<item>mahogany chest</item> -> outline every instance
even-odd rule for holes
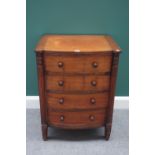
[[[38,79],[40,102],[41,121],[42,129],[42,136],[45,141],[47,139],[48,131],[48,127],[52,126],[60,128],[69,129],[85,129],[96,128],[104,126],[105,128],[105,139],[108,140],[110,136],[112,124],[113,109],[114,101],[115,87],[118,65],[119,55],[121,50],[118,46],[114,41],[111,36],[107,35],[49,35],[51,34],[42,36],[35,50],[36,54],[37,65],[38,75]]]

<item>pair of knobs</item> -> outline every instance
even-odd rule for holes
[[[90,101],[92,104],[95,104],[96,102],[95,98],[91,98]],[[60,98],[59,101],[60,104],[63,104],[64,102],[64,98]]]
[[[64,85],[64,81],[60,80],[58,83],[59,86],[63,86]],[[97,83],[94,79],[92,82],[91,80],[91,85],[94,86],[98,85],[97,84]]]
[[[64,64],[63,62],[58,62],[58,67],[61,68],[65,65]],[[92,65],[94,68],[97,68],[98,66],[97,62],[93,62]]]
[[[90,114],[89,118],[92,122],[93,121],[95,120],[95,116],[91,115]],[[64,121],[65,117],[63,115],[61,116],[60,117],[60,121]]]

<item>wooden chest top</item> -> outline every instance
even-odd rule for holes
[[[110,51],[116,52],[120,52],[121,50],[119,47],[112,38],[111,36],[107,35],[56,35],[48,34],[50,35],[46,35],[42,36],[35,50],[37,52],[47,51],[52,52],[112,52]]]

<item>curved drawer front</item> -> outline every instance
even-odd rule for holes
[[[53,125],[57,127],[72,129],[76,129],[91,128],[99,127],[103,125],[104,125],[105,121],[105,110],[94,110],[96,111],[78,112],[48,112],[48,123],[49,125]]]
[[[68,110],[74,110],[87,109],[102,108],[106,108],[108,104],[108,100],[109,94],[108,92],[104,92],[106,93],[90,94],[77,95],[73,94],[50,94],[50,92],[47,96],[47,100],[48,108],[51,109]]]
[[[54,90],[59,91],[57,90],[66,91],[80,91],[97,90],[101,91],[104,90],[108,90],[109,88],[110,80],[110,76],[60,76],[57,75],[53,76],[47,76],[46,79],[46,89],[49,90]]]
[[[46,71],[60,73],[66,72],[71,73],[85,73],[102,72],[109,72],[111,69],[112,56],[111,55],[105,56],[99,55],[101,56],[79,56],[47,56],[45,55],[44,59],[45,69]]]

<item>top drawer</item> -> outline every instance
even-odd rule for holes
[[[45,54],[44,58],[45,70],[49,72],[54,72],[59,73],[63,72],[72,73],[98,73],[109,72],[111,69],[112,55],[93,55],[85,56],[87,55],[67,56],[61,56],[47,55]]]

